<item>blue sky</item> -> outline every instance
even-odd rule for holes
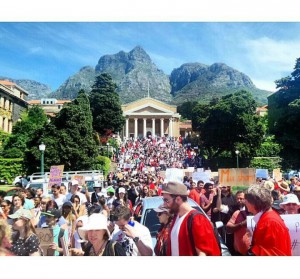
[[[89,65],[95,67],[100,57],[106,54],[114,54],[122,50],[128,52],[138,45],[144,48],[155,64],[167,74],[184,63],[191,62],[198,62],[209,65],[218,62],[222,62],[248,75],[258,88],[275,91],[275,80],[290,74],[294,67],[296,58],[300,57],[300,23],[258,22],[247,23],[242,22],[113,22],[1,22],[0,26],[0,75],[18,79],[31,79],[48,85],[55,91],[68,77],[79,71],[81,67]]]

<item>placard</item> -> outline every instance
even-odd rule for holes
[[[48,186],[48,190],[52,191],[51,190],[51,187],[55,184],[60,186],[62,182],[63,171],[64,169],[64,165],[59,165],[57,166],[51,166],[50,171],[49,181]]]
[[[256,178],[262,178],[267,179],[269,178],[268,171],[267,169],[256,169]]]
[[[81,186],[85,185],[85,177],[81,175],[75,175],[71,178],[74,180],[77,180],[78,181],[78,185]]]
[[[231,169],[219,169],[218,174],[219,172],[219,181],[221,185],[230,186],[249,186],[256,183],[256,170],[253,168],[233,168]]]
[[[289,230],[290,238],[291,238],[292,250],[292,255],[295,256],[300,256],[300,214],[284,214],[279,216],[284,220],[285,224]],[[253,216],[247,216],[247,229],[253,234],[254,229],[256,224],[254,220],[253,221]]]
[[[281,169],[273,169],[273,179],[276,181],[281,181],[282,179],[282,174],[280,170]]]
[[[197,183],[200,180],[202,180],[204,183],[211,182],[210,177],[210,173],[206,172],[194,172],[192,175],[193,181]]]
[[[167,169],[166,170],[164,183],[168,183],[170,181],[177,182],[181,182],[182,184],[184,175],[183,169],[173,168],[169,168]]]
[[[64,236],[60,238],[60,242],[62,246],[63,252],[63,256],[69,256],[68,242],[66,240]]]
[[[53,235],[53,230],[49,228],[36,228],[36,233],[40,241],[40,246],[43,251],[43,254],[46,256],[53,256],[54,254],[54,250],[50,249],[48,249],[49,245],[53,243],[54,240]]]

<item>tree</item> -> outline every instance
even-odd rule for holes
[[[270,131],[275,135],[275,139],[282,145],[281,155],[284,159],[283,164],[286,168],[299,168],[300,164],[300,142],[299,140],[300,132],[298,128],[300,119],[300,58],[297,58],[294,70],[291,74],[292,75],[276,81],[275,82],[279,90],[268,98],[269,102],[268,106],[269,110],[269,119]]]
[[[120,101],[119,96],[116,92],[116,86],[112,79],[110,75],[104,73],[97,76],[90,95],[90,99],[91,109],[93,117],[93,129],[103,136],[109,129],[113,133],[119,132],[123,127],[125,123],[125,119],[123,116],[123,114]]]
[[[223,97],[213,105],[211,103],[210,107],[200,107],[200,110],[203,115],[200,119],[198,126],[203,146],[209,153],[210,157],[215,157],[225,152],[231,152],[231,157],[235,157],[235,150],[238,149],[244,157],[254,155],[256,148],[262,143],[263,127],[259,121],[259,117],[255,113],[256,103],[251,94],[245,91],[240,91],[236,93],[227,95]],[[208,112],[206,116],[204,116],[204,111]],[[193,111],[196,112],[196,107]]]
[[[45,170],[50,169],[51,165],[63,164],[65,166],[65,170],[85,170],[93,168],[95,163],[95,159],[98,154],[96,143],[93,135],[92,122],[92,117],[88,97],[83,90],[78,93],[77,98],[63,108],[58,115],[54,118],[52,122],[38,132],[36,136],[30,143],[31,150],[26,155],[26,161],[29,168],[29,172],[33,172],[38,168],[40,160],[40,153],[37,146],[42,142],[44,142],[46,146],[45,155]],[[28,165],[29,161],[32,164]]]
[[[18,121],[13,127],[12,133],[7,140],[3,143],[3,157],[8,158],[23,158],[25,153],[29,150],[28,143],[34,136],[38,130],[47,125],[48,121],[47,117],[42,108],[38,106],[34,106],[26,112],[21,115],[21,121]]]
[[[192,111],[194,107],[199,103],[195,101],[187,101],[189,102],[185,102],[178,106],[177,109],[178,113],[181,114],[182,118],[187,119],[192,119]]]

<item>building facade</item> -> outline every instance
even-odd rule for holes
[[[161,137],[165,136],[178,137],[180,136],[179,126],[180,114],[177,113],[177,106],[167,104],[157,100],[150,97],[146,97],[137,101],[122,105],[123,115],[126,120],[125,125],[122,132],[122,137],[130,138],[146,137],[150,135],[152,136]]]
[[[70,103],[72,101],[68,100],[58,100],[54,98],[43,98],[40,100],[34,100],[28,101],[29,106],[37,105],[41,107],[44,111],[47,116],[53,117],[62,109],[64,104],[66,103]]]
[[[12,82],[7,80],[0,80],[0,129],[8,133],[12,133],[12,128],[14,123],[19,120],[22,112],[27,109],[28,105],[26,100],[28,93],[24,89]]]

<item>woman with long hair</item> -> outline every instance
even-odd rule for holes
[[[76,219],[77,219],[82,216],[87,215],[87,210],[85,204],[80,204],[80,198],[77,194],[72,195],[72,196],[70,200],[72,204],[73,209],[73,213],[75,214]]]
[[[73,235],[75,231],[75,226],[76,218],[72,211],[73,207],[72,203],[69,201],[67,202],[65,202],[62,207],[62,217],[66,220],[66,224],[68,228],[69,235],[69,239],[72,239]]]
[[[2,211],[0,213],[0,219],[7,219],[8,216],[10,211],[11,206],[11,202],[8,200],[3,200],[1,203],[1,207]]]
[[[159,229],[156,237],[157,241],[155,246],[154,249],[156,256],[166,256],[167,247],[168,243],[169,233],[171,221],[173,220],[173,216],[174,215],[170,214],[169,209],[165,207],[161,204],[158,208],[154,209],[157,213],[158,218],[161,225]]]
[[[36,234],[35,229],[32,224],[31,220],[33,217],[30,210],[24,209],[21,208],[13,214],[8,216],[10,218],[13,220],[13,224],[12,228],[17,232],[13,238],[13,242],[10,250],[14,255],[19,256],[40,256],[39,247],[40,244],[38,236]]]

